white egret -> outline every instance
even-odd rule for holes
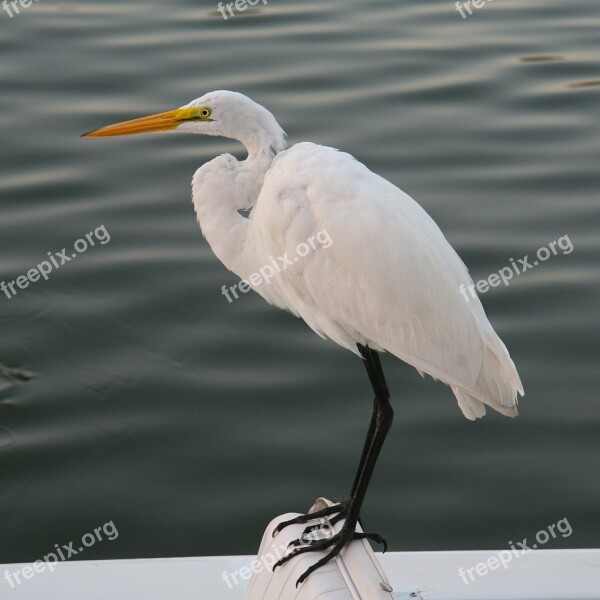
[[[279,530],[292,522],[305,523],[320,516],[332,516],[335,523],[344,520],[340,533],[322,540],[300,541],[286,558],[309,550],[330,550],[301,576],[298,583],[339,553],[346,543],[358,536],[383,541],[377,534],[359,534],[355,531],[368,484],[394,415],[378,352],[388,352],[450,386],[465,417],[472,420],[484,416],[486,405],[507,416],[517,416],[517,394],[524,395],[520,378],[506,348],[490,324],[477,297],[467,300],[458,290],[473,284],[466,267],[430,216],[411,197],[348,154],[312,143],[299,143],[286,150],[285,133],[269,111],[240,93],[216,90],[176,110],[112,125],[84,135],[89,138],[171,130],[240,140],[249,155],[242,161],[227,153],[201,166],[193,177],[193,201],[202,233],[221,262],[272,304],[298,315],[318,334],[362,356],[375,395],[373,415],[350,497],[319,514],[305,515],[279,525]],[[266,266],[274,264],[274,257],[288,257],[287,264],[267,283],[251,277]],[[331,247],[315,244],[311,252],[297,250],[325,230]]]

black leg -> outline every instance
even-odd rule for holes
[[[383,372],[378,353],[365,346],[357,345],[364,360],[365,367],[375,393],[374,408],[371,423],[363,452],[353,487],[349,512],[352,512],[353,505],[358,504],[359,512],[378,457],[393,420],[393,410],[389,401],[390,396]]]
[[[378,408],[378,398],[382,397],[389,401],[389,393],[379,358],[378,353],[373,351],[367,347],[358,344],[357,346],[362,357],[365,362],[365,367],[375,393],[372,417],[357,471],[350,496],[352,497],[355,495],[362,472],[368,455],[371,449],[375,432]]]
[[[331,522],[336,522],[345,517],[345,521],[340,532],[326,539],[316,540],[304,546],[304,534],[299,542],[291,545],[302,546],[290,552],[276,564],[274,568],[281,565],[294,556],[310,551],[331,548],[328,554],[313,565],[298,579],[297,585],[301,583],[313,572],[339,554],[345,545],[352,540],[368,538],[385,544],[385,540],[376,534],[356,534],[356,526],[359,520],[360,512],[377,460],[393,419],[393,410],[389,402],[389,393],[379,358],[378,353],[365,346],[357,345],[362,357],[375,394],[373,413],[365,443],[349,499],[336,506],[326,510],[328,515],[338,513]],[[321,515],[305,515],[279,525],[277,531],[292,523],[306,522]],[[306,528],[312,530],[320,526]]]

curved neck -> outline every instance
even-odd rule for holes
[[[258,148],[248,143],[248,159],[240,161],[228,154],[223,155],[202,166],[195,174],[192,185],[194,206],[202,232],[215,254],[228,269],[236,273],[240,278],[244,278],[252,271],[246,265],[253,265],[256,256],[255,245],[248,219],[237,211],[250,209],[255,205],[263,185],[264,177],[277,153],[273,146]]]

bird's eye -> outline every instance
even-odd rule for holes
[[[200,111],[200,115],[205,118],[210,116],[212,114],[212,110],[209,108],[202,108]]]

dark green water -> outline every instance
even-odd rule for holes
[[[78,138],[82,132],[118,120],[174,108],[213,89],[237,89],[269,107],[288,133],[290,144],[307,139],[346,150],[414,196],[436,220],[478,280],[567,234],[574,247],[482,296],[489,317],[511,351],[527,390],[518,420],[492,415],[474,424],[463,419],[450,390],[386,355],[384,362],[397,416],[365,504],[363,518],[368,528],[385,534],[393,550],[502,548],[566,517],[574,534],[548,542],[547,548],[600,546],[599,261],[600,6],[596,0],[494,0],[463,21],[450,0],[354,1],[271,0],[263,9],[224,21],[211,0],[107,0],[91,2],[40,0],[14,18],[0,11],[0,280],[10,281],[103,224],[111,242],[95,246],[10,299],[0,294],[0,562],[31,561],[111,520],[120,531],[117,541],[98,543],[77,557],[87,559],[254,553],[266,522],[281,512],[307,509],[317,495],[336,497],[348,493],[370,416],[371,390],[358,358],[313,335],[303,323],[250,295],[228,305],[219,289],[237,280],[218,263],[199,233],[190,201],[190,180],[196,167],[222,152],[241,152],[235,142],[178,135],[89,141]]]

